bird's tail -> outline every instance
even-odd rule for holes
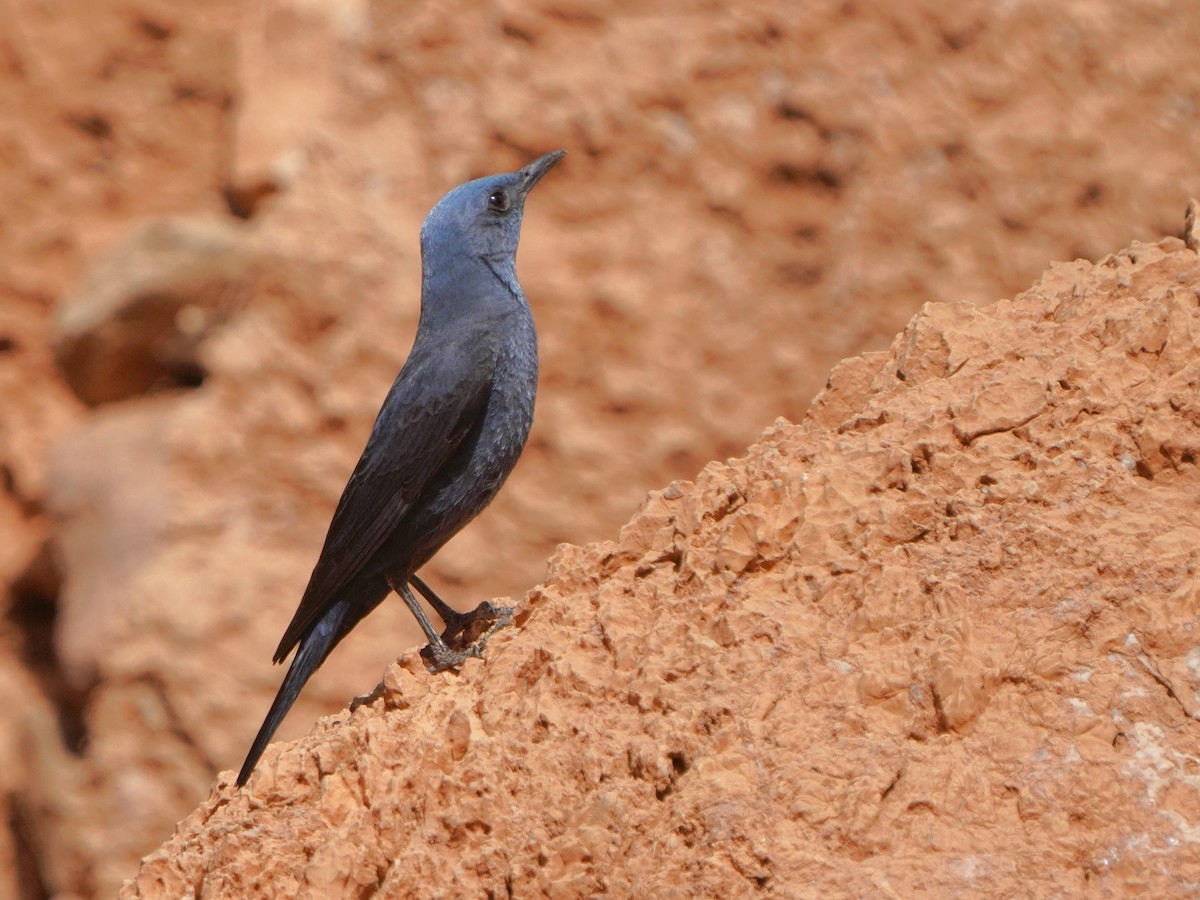
[[[333,605],[301,639],[299,647],[276,696],[242,766],[236,782],[239,787],[244,786],[257,763],[305,684],[353,623],[345,622],[351,604],[344,601]]]

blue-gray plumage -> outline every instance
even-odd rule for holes
[[[491,501],[521,454],[532,422],[537,376],[537,347],[532,315],[517,279],[515,261],[524,204],[529,191],[565,153],[554,150],[516,172],[477,179],[452,190],[430,212],[421,229],[422,288],[420,320],[413,348],[384,402],[364,450],[337,506],[321,553],[301,602],[274,655],[280,663],[297,644],[299,648],[237,779],[243,785],[305,683],[339,641],[394,589],[421,624],[429,645],[423,652],[435,670],[451,668],[480,653],[488,635],[507,613],[486,602],[470,614],[460,614],[441,601],[415,574],[445,543]],[[439,635],[410,591],[412,583],[438,612],[448,628]]]

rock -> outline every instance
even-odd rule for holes
[[[615,542],[559,549],[546,582],[526,598],[516,627],[455,676],[428,676],[413,652],[399,660],[369,703],[324,720],[301,741],[274,745],[245,790],[234,790],[231,771],[122,890],[123,897],[238,896],[572,896],[606,894],[738,896],[760,889],[830,896],[957,894],[1077,893],[1179,895],[1200,878],[1200,852],[1190,838],[1200,813],[1194,774],[1200,621],[1193,582],[1200,559],[1200,415],[1200,259],[1174,238],[1088,263],[1054,265],[1030,291],[985,307],[927,305],[886,352],[847,361],[801,423],[776,422],[743,457],[707,466],[696,480],[653,493]],[[916,346],[941,347],[945,364],[911,378]]]
[[[529,590],[556,544],[614,537],[650,488],[694,477],[706,461],[739,454],[776,415],[799,421],[827,377],[833,381],[814,414],[858,430],[886,424],[886,409],[859,415],[876,357],[925,301],[935,301],[896,367],[913,383],[939,379],[990,342],[946,304],[1010,296],[1039,276],[1049,259],[1099,258],[1132,238],[1176,233],[1200,146],[1188,79],[1200,32],[1194,7],[1168,1],[1171,28],[1136,4],[950,4],[916,0],[900,13],[760,0],[681,11],[608,3],[391,4],[361,0],[166,1],[99,0],[70,7],[10,3],[0,52],[0,578],[0,762],[0,896],[111,896],[229,766],[239,762],[281,677],[268,661],[314,559],[335,501],[417,325],[420,219],[447,186],[564,145],[572,154],[526,224],[519,266],[539,324],[543,376],[531,446],[495,504],[430,565],[429,578],[459,606]],[[54,309],[146,222],[182,218],[235,225],[240,247],[255,260],[251,294],[219,328],[188,314],[132,344],[165,378],[122,388],[122,399],[85,405],[54,361]],[[405,613],[388,604],[324,666],[280,734],[293,739],[374,683],[387,663],[418,640]],[[784,551],[771,532],[801,526],[756,512],[720,537],[718,572],[733,584]],[[936,645],[944,720],[969,729],[981,690],[970,665],[979,631]],[[1022,421],[1045,397],[1027,376],[1019,412],[993,390],[977,412],[956,396],[956,440]],[[1181,456],[1170,438],[1171,411],[1158,409],[1138,429],[1131,465],[1165,473]],[[676,527],[662,510],[632,523],[609,565],[657,565],[656,541]],[[854,570],[855,558],[826,531],[808,529],[814,552],[837,572]],[[688,527],[740,502],[719,486],[686,509]],[[915,511],[885,523],[895,538],[918,536],[929,522]],[[1135,665],[1177,681],[1181,666],[1138,650]],[[905,599],[922,589],[899,574],[880,574],[880,584]],[[737,646],[730,616],[712,623],[712,642]],[[638,749],[660,788],[674,766]],[[861,687],[898,703],[887,671]],[[1146,325],[1143,346],[1159,346],[1169,320]],[[829,489],[854,498],[855,474],[848,470]],[[30,578],[47,547],[53,578]]]
[[[81,284],[61,300],[56,316],[55,355],[63,376],[81,400],[92,405],[129,398],[159,387],[199,385],[205,375],[196,350],[203,339],[245,301],[252,291],[249,282],[253,260],[238,228],[227,224],[177,218],[151,222],[136,230],[92,266]]]

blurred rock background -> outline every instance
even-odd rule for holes
[[[0,11],[0,637],[0,897],[107,896],[205,795],[216,772],[237,766],[283,674],[268,661],[309,574],[336,499],[410,342],[418,316],[418,226],[445,189],[561,146],[571,154],[538,191],[527,216],[519,267],[539,325],[543,366],[537,418],[528,451],[498,502],[429,566],[428,578],[461,606],[533,587],[553,546],[610,537],[651,488],[694,475],[705,461],[738,453],[778,415],[798,419],[838,358],[884,346],[924,301],[992,301],[1026,287],[1053,259],[1098,258],[1131,242],[1177,232],[1200,153],[1200,8],[1183,0],[933,3],[749,3],[457,2],[104,0],[74,5],[18,0]],[[307,690],[279,736],[287,739],[374,686],[387,663],[418,637],[400,604],[387,604],[338,650]]]

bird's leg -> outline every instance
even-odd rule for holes
[[[434,629],[423,609],[413,595],[406,582],[389,576],[387,580],[394,591],[399,594],[418,622],[427,638],[428,644],[421,652],[430,671],[437,672],[459,667],[469,656],[478,656],[480,651],[472,652],[473,648],[469,648],[464,652],[450,649],[444,640]]]
[[[470,623],[471,614],[462,613],[452,608],[435,593],[431,587],[418,576],[411,575],[408,582],[414,587],[434,609],[447,627],[442,637],[449,642],[451,636],[462,633]]]
[[[441,634],[445,643],[456,648],[471,649],[477,647],[480,652],[493,632],[512,623],[512,607],[498,607],[489,601],[483,601],[470,613],[461,613],[444,602],[429,585],[416,575],[411,575],[409,581],[433,607],[448,628]]]

